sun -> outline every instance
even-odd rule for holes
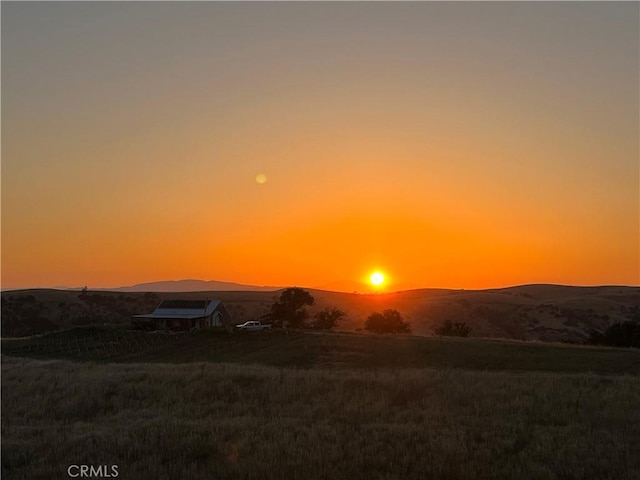
[[[378,271],[376,271],[371,274],[369,279],[372,285],[379,287],[383,285],[385,280],[384,274]]]

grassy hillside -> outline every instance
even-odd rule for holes
[[[235,321],[239,323],[245,319],[254,318],[265,313],[277,295],[272,292],[203,292],[181,293],[129,293],[97,291],[84,293],[76,291],[45,289],[25,290],[2,292],[2,337],[19,337],[80,326],[109,324],[118,325],[129,324],[132,315],[152,312],[163,299],[220,299],[225,303]]]
[[[412,326],[414,333],[428,336],[444,321],[465,322],[474,327],[470,336],[530,340],[582,342],[587,338],[589,329],[605,330],[610,324],[640,316],[640,289],[636,287],[570,287],[551,285],[531,285],[503,289],[470,291],[429,289],[407,291],[381,295],[359,295],[330,292],[313,292],[320,306],[335,305],[346,312],[348,319],[343,326],[353,329],[360,327],[371,312],[389,308],[397,309]]]
[[[629,374],[640,375],[640,352],[636,349],[623,349],[495,340],[405,336],[398,337],[357,334],[329,334],[274,331],[270,332],[235,332],[231,335],[214,330],[177,334],[132,331],[125,328],[88,327],[75,329],[22,339],[6,339],[2,341],[2,354],[44,359],[59,359],[96,362],[225,362],[308,368],[415,368],[430,367],[487,370],[567,372],[591,372],[605,374]]]
[[[156,364],[103,364],[4,358],[2,364],[2,479],[10,480],[65,478],[70,464],[118,465],[118,478],[143,480],[192,479],[374,479],[543,480],[568,479],[637,480],[640,464],[636,446],[640,443],[640,380],[637,376],[497,371],[468,371],[457,369],[308,369],[220,363]]]
[[[27,338],[2,340],[2,478],[12,480],[67,478],[66,469],[70,464],[118,465],[118,479],[351,479],[557,479],[637,479],[640,461],[634,446],[640,443],[640,350],[604,348],[498,340],[289,332],[236,332],[232,335],[213,330],[179,334],[142,332],[112,327],[82,327]]]
[[[586,339],[590,329],[604,330],[613,323],[640,317],[640,287],[575,287],[551,285],[530,285],[503,289],[470,291],[460,290],[427,289],[375,295],[370,295],[310,290],[317,302],[309,311],[311,315],[323,308],[336,307],[347,313],[340,327],[343,330],[354,331],[362,327],[367,316],[374,312],[389,308],[397,309],[412,326],[414,334],[431,335],[436,327],[446,320],[466,323],[472,326],[471,336],[530,340],[582,342]],[[162,299],[221,299],[227,306],[234,322],[239,323],[256,318],[267,312],[272,304],[279,296],[279,292],[221,292],[151,293],[86,292],[51,290],[24,290],[2,292],[2,337],[15,337],[92,324],[128,324],[132,315],[151,312]]]

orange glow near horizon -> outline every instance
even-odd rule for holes
[[[561,3],[557,5],[480,2],[300,2],[178,2],[171,9],[109,1],[90,10],[70,2],[7,2],[2,11],[2,289],[57,286],[115,287],[162,280],[199,279],[268,286],[297,286],[349,292],[393,291],[429,287],[477,289],[535,283],[640,285],[640,224],[637,63],[637,5]],[[376,287],[369,274],[378,267],[385,279]],[[34,24],[44,30],[32,36]]]

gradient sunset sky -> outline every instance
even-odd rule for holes
[[[112,287],[159,280],[195,278],[281,286],[291,285],[366,292],[365,278],[375,269],[387,273],[387,290],[427,287],[482,288],[528,283],[597,284],[640,284],[639,47],[640,4],[607,2],[517,3],[408,2],[306,3],[154,3],[2,3],[2,288],[66,286]]]

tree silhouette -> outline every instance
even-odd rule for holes
[[[380,313],[376,312],[367,317],[364,327],[367,330],[373,333],[395,333],[393,334],[411,333],[411,328],[409,324],[403,321],[401,314],[396,309],[387,309]]]
[[[590,332],[590,337],[588,343],[596,345],[607,345],[621,347],[633,347],[640,348],[640,321],[632,320],[616,323],[608,327],[604,333],[594,330]]]
[[[345,316],[344,312],[336,308],[327,308],[318,312],[317,312],[314,318],[310,324],[310,328],[318,330],[329,330],[336,327],[338,322],[341,318]]]
[[[463,322],[455,322],[455,323],[450,320],[446,320],[438,327],[435,330],[436,335],[442,336],[446,336],[467,337],[471,331],[472,327]]]
[[[282,327],[299,328],[308,317],[308,313],[304,307],[307,305],[311,306],[315,302],[313,297],[310,293],[303,289],[298,287],[292,287],[284,290],[278,300],[272,305],[270,310],[265,317],[274,327]]]

